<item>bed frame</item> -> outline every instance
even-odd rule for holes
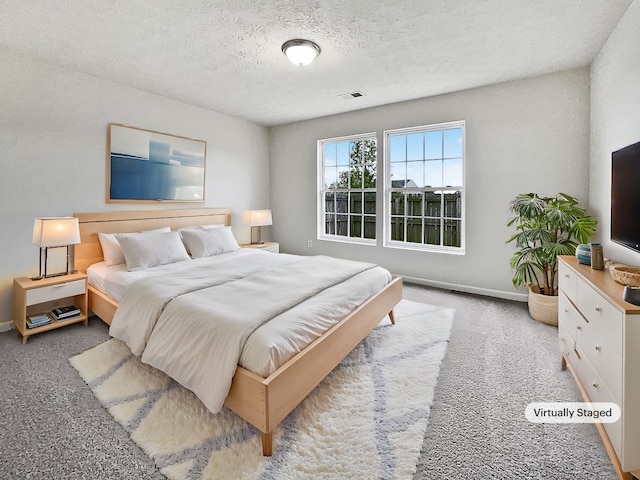
[[[266,378],[257,375],[242,367],[237,367],[228,396],[224,405],[261,431],[263,455],[270,456],[273,450],[272,431],[360,342],[387,315],[394,324],[393,308],[402,299],[402,279],[398,277],[362,304],[324,334]],[[132,232],[168,226],[174,229],[192,225],[223,224],[229,226],[231,222],[231,209],[204,208],[184,210],[156,210],[88,213],[73,213],[79,220],[81,243],[74,248],[74,267],[84,273],[91,264],[104,260],[97,233],[109,233]],[[90,285],[88,291],[89,309],[110,326],[118,304]]]

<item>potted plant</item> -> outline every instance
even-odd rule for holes
[[[510,263],[513,273],[512,283],[516,288],[525,285],[529,288],[529,312],[535,320],[557,326],[557,255],[574,255],[578,244],[586,244],[596,231],[597,221],[578,205],[578,200],[568,194],[560,193],[553,197],[542,197],[535,193],[519,194],[511,204],[510,211],[516,215],[507,222],[507,226],[516,228],[517,232],[505,242],[514,243],[518,249],[511,258]]]

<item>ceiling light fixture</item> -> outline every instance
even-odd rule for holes
[[[286,41],[282,46],[282,51],[294,65],[302,66],[310,64],[321,52],[319,45],[312,41],[303,39],[294,39]]]

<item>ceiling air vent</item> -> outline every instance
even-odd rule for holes
[[[351,100],[349,99],[357,98],[365,96],[361,91],[356,91],[352,92],[339,95],[341,97],[346,100]]]

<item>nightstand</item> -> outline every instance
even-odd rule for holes
[[[243,248],[253,248],[260,249],[274,253],[279,253],[279,243],[275,242],[265,242],[261,244],[244,244],[240,246]]]
[[[88,314],[87,277],[83,272],[61,276],[33,280],[27,277],[15,278],[13,283],[14,305],[13,323],[18,332],[22,337],[22,344],[26,343],[29,336],[46,331],[79,322],[88,325]],[[27,328],[27,316],[48,313],[55,308],[74,304],[80,311],[80,315],[57,321],[52,318],[50,323],[34,328]]]

